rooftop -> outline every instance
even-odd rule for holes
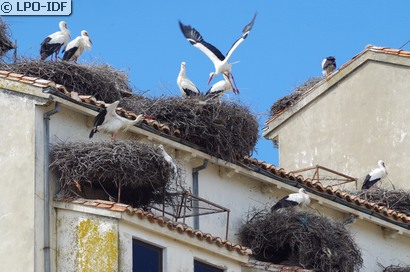
[[[326,186],[319,182],[287,171],[272,164],[253,158],[245,157],[236,161],[236,165],[243,167],[255,173],[263,175],[269,178],[274,179],[296,188],[303,187],[307,188],[309,192],[331,201],[354,209],[369,216],[375,217],[400,226],[406,229],[410,229],[410,216],[387,207],[367,200],[339,189],[335,189],[331,186]],[[91,107],[95,110],[106,105],[105,101],[99,101],[90,95],[79,95],[73,91],[69,92],[64,86],[51,81],[33,77],[28,77],[23,75],[0,70],[0,79],[2,78],[42,88],[51,88],[55,91],[51,94],[61,97],[64,100],[74,102],[83,107]],[[187,146],[201,150],[200,148],[182,138],[179,129],[159,122],[155,120],[149,120],[145,119],[142,124],[141,128],[172,140]],[[346,67],[352,61],[358,57],[368,51],[410,57],[410,52],[401,50],[397,50],[381,47],[369,46],[343,66],[336,72],[327,78],[325,81],[334,76]],[[126,118],[135,119],[138,114],[126,110],[122,108],[118,108],[117,113]],[[305,95],[314,91],[317,86],[323,83],[323,81],[308,91]],[[0,87],[4,87],[4,83],[0,83]]]

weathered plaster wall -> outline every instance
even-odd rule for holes
[[[201,242],[195,238],[189,237],[185,234],[181,234],[174,231],[170,231],[144,220],[145,221],[134,224],[131,222],[120,221],[119,229],[120,245],[120,271],[132,271],[132,239],[135,239],[146,242],[163,249],[164,265],[164,271],[192,272],[194,267],[194,259],[217,266],[226,270],[226,272],[241,272],[241,262],[229,257],[238,254],[235,252],[229,252],[224,248],[220,248],[214,245],[210,245],[203,241]],[[248,257],[242,257],[243,263]],[[191,240],[196,245],[189,244]],[[221,255],[216,252],[223,252]],[[213,248],[213,252],[208,248]]]
[[[377,161],[383,158],[388,169],[388,177],[394,184],[396,188],[410,188],[408,181],[410,177],[409,171],[405,170],[410,161],[410,136],[410,110],[408,106],[410,102],[409,85],[410,87],[409,67],[388,64],[380,62],[368,61],[348,76],[292,117],[282,125],[276,129],[275,134],[279,136],[280,166],[290,171],[318,164],[358,178],[361,182],[368,172],[377,166]],[[391,188],[390,183],[386,180],[383,185],[387,188]]]
[[[264,191],[262,183],[241,175],[235,174],[228,176],[225,169],[211,163],[208,168],[199,172],[199,196],[224,207],[230,209],[229,232],[228,240],[239,243],[238,234],[239,229],[246,221],[251,211],[257,209],[270,208],[276,202],[274,192],[270,191]],[[225,238],[226,217],[226,213],[220,213],[216,214],[199,216],[199,225],[201,230]]]
[[[101,216],[75,212],[67,210],[58,209],[57,214],[57,271],[105,271],[109,272],[114,271],[118,271],[118,256],[119,252],[118,243],[118,223],[116,219]]]
[[[1,186],[0,209],[0,271],[34,271],[35,247],[35,228],[34,223],[35,217],[34,198],[35,194],[34,173],[34,167],[35,159],[34,148],[35,134],[34,130],[35,118],[35,107],[33,101],[27,96],[13,94],[4,90],[0,90],[0,129],[1,133],[0,148],[0,182]]]

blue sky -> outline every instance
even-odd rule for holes
[[[188,77],[204,92],[208,89],[207,82],[209,74],[214,68],[212,62],[200,51],[189,44],[182,34],[178,26],[178,20],[195,27],[207,41],[216,46],[222,53],[226,53],[234,41],[240,37],[242,29],[252,18],[256,10],[258,14],[254,27],[248,37],[233,54],[231,61],[240,61],[232,70],[241,93],[237,97],[231,92],[225,99],[237,99],[251,108],[254,113],[258,115],[261,125],[267,120],[270,107],[278,99],[292,92],[293,88],[301,84],[313,76],[321,76],[321,60],[330,55],[335,56],[338,66],[344,64],[369,44],[394,48],[398,48],[410,39],[409,20],[410,1],[355,1],[351,0],[339,1],[297,1],[293,0],[281,1],[256,0],[250,1],[109,1],[73,0],[73,13],[69,16],[11,16],[3,17],[10,26],[14,38],[18,40],[18,53],[23,56],[38,57],[40,44],[46,36],[58,30],[58,21],[65,20],[68,24],[72,38],[78,36],[83,29],[87,30],[93,42],[92,50],[83,54],[79,62],[103,62],[126,71],[135,90],[147,91],[149,96],[170,95],[180,95],[176,82],[181,62],[186,60]],[[253,156],[261,160],[278,164],[277,152],[270,142],[261,137],[257,145],[257,151]],[[403,49],[410,50],[410,44]],[[213,83],[221,79],[217,78]]]

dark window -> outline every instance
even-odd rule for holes
[[[223,272],[226,270],[218,268],[214,266],[209,265],[196,260],[194,260],[194,272]]]
[[[133,240],[133,272],[162,272],[162,249],[157,247],[150,244],[145,243],[138,240]]]

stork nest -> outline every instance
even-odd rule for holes
[[[78,196],[86,198],[97,198],[101,197],[112,198],[119,202],[129,204],[135,207],[142,207],[154,203],[162,203],[164,198],[167,197],[166,189],[170,186],[170,178],[175,179],[173,169],[165,160],[161,153],[161,149],[153,144],[130,141],[120,141],[122,142],[70,143],[58,143],[52,146],[50,167],[57,175],[63,197],[71,197]],[[102,195],[95,195],[98,190]]]
[[[14,63],[10,64],[0,63],[0,69],[22,74],[27,76],[38,77],[44,79],[53,81],[58,84],[64,85],[69,91],[74,91],[81,95],[94,95],[98,100],[102,100],[108,103],[111,103],[122,98],[132,93],[132,89],[129,84],[128,75],[122,71],[118,71],[108,64],[102,64],[94,65],[73,63],[64,61],[44,61],[32,59],[21,59]]]
[[[12,42],[11,41],[11,31],[7,23],[0,17],[0,57],[2,57],[10,50],[14,48],[14,46]]]
[[[273,116],[278,113],[291,106],[300,100],[301,96],[309,90],[315,85],[323,79],[322,77],[310,77],[306,82],[295,88],[294,89],[292,93],[286,96],[285,96],[274,103],[271,107],[270,112],[270,116]]]
[[[391,265],[387,267],[383,267],[383,272],[410,272],[410,266],[403,266],[395,265]]]
[[[242,226],[239,235],[242,244],[251,248],[256,259],[262,261],[293,266],[301,266],[307,269],[314,269],[320,271],[358,271],[362,267],[363,261],[360,250],[353,240],[352,236],[346,229],[342,223],[330,219],[326,217],[307,212],[297,212],[292,209],[281,209],[283,210],[272,213],[262,211],[255,214],[251,220]]]
[[[363,198],[371,202],[381,205],[385,206],[390,209],[406,214],[408,216],[410,216],[410,191],[402,190],[388,190],[380,188],[375,189],[371,189],[362,191],[359,191],[358,195]]]
[[[178,132],[182,138],[202,148],[203,151],[213,156],[232,162],[245,156],[249,156],[253,153],[258,137],[258,124],[257,120],[248,107],[235,102],[223,101],[219,102],[207,100],[203,95],[192,99],[185,99],[178,97],[168,97],[148,98],[138,95],[134,95],[121,101],[120,105],[125,108],[137,112],[155,116],[158,121],[178,130]]]

